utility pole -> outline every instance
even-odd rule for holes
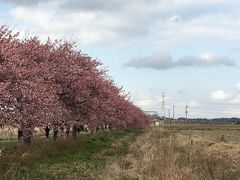
[[[168,108],[168,117],[170,125],[171,125],[172,122],[170,112],[170,110],[172,109]]]
[[[186,105],[185,109],[186,107],[185,111],[186,117],[185,121],[186,119],[186,123],[187,125],[187,121],[188,115],[187,117],[188,113],[188,107],[190,106]]]
[[[163,91],[162,96],[162,116],[165,121],[165,93]]]
[[[175,123],[175,119],[174,121],[175,115],[175,106],[173,104],[173,117],[172,115],[173,119],[174,124]]]

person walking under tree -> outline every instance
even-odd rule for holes
[[[48,124],[45,129],[45,135],[48,140],[49,136],[50,129]]]

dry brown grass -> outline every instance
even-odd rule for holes
[[[225,137],[214,139],[212,138],[216,132],[212,131],[213,135],[209,131],[207,135],[201,132],[191,131],[172,131],[171,129],[155,128],[151,128],[144,134],[138,137],[135,143],[131,145],[129,152],[126,156],[114,159],[107,166],[105,170],[99,178],[106,180],[149,180],[147,179],[154,180],[236,180],[240,179],[240,144],[232,141],[226,142]]]
[[[10,127],[6,127],[4,128],[0,128],[0,140],[12,139],[16,139],[17,137],[17,129],[15,129]]]

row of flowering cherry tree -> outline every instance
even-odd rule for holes
[[[146,126],[149,122],[145,114],[137,107],[132,104],[122,89],[117,87],[110,78],[106,75],[106,71],[101,67],[101,63],[84,54],[76,50],[73,44],[63,41],[52,41],[49,39],[44,43],[36,37],[26,38],[19,38],[19,33],[14,33],[5,26],[0,27],[0,125],[21,128],[25,137],[31,137],[35,127],[44,128],[48,125],[55,127],[63,131],[68,127],[78,124],[87,124],[91,129],[108,124],[114,129],[135,128]]]

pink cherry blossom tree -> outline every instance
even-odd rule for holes
[[[18,38],[18,33],[14,34],[5,25],[0,28],[0,124],[19,128],[23,133],[23,137],[29,142],[31,138],[35,127],[44,128],[48,125],[63,132],[66,127],[73,126],[74,130],[78,124],[87,124],[91,129],[108,124],[114,129],[135,128],[141,128],[148,125],[149,121],[146,115],[138,108],[131,103],[123,92],[121,87],[119,89],[107,75],[100,62],[92,59],[92,58],[76,50],[74,44],[62,41],[53,41],[49,40],[43,44],[37,37],[22,39]]]

